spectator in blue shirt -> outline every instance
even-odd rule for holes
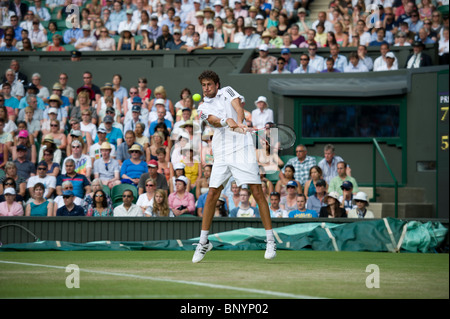
[[[131,155],[130,159],[125,160],[122,165],[120,173],[121,178],[121,182],[124,183],[131,184],[137,186],[139,182],[141,175],[148,173],[148,167],[146,162],[140,159],[143,153],[140,144],[134,144],[128,151]]]
[[[334,62],[334,69],[336,69],[340,72],[343,72],[344,69],[348,64],[347,58],[344,56],[339,54],[339,47],[337,44],[334,44],[330,45],[330,57],[333,58]]]
[[[308,209],[306,209],[306,196],[303,194],[298,194],[297,197],[297,203],[298,209],[293,211],[289,212],[289,218],[316,218],[318,217],[318,213],[314,210]]]
[[[5,46],[1,47],[0,48],[0,52],[17,52],[18,50],[13,44],[13,37],[10,35],[5,35],[4,42],[5,40]]]
[[[109,115],[106,115],[103,120],[104,125],[107,133],[106,134],[106,139],[107,139],[109,143],[113,144],[116,148],[123,142],[123,135],[122,131],[118,128],[112,126],[114,121],[113,117]],[[98,137],[97,135],[94,141],[96,144],[98,141]]]
[[[64,32],[64,36],[63,36],[65,45],[66,44],[71,44],[73,45],[77,40],[83,36],[83,33],[81,29],[74,26],[72,29],[69,29]]]
[[[79,174],[75,172],[75,161],[72,159],[67,159],[64,164],[66,170],[66,174],[59,175],[57,178],[56,189],[58,195],[62,194],[62,184],[66,181],[70,181],[73,186],[73,194],[78,197],[82,199],[84,198],[85,193],[91,193],[91,188],[90,183],[86,176]]]
[[[155,132],[156,126],[160,123],[164,123],[169,131],[173,130],[172,129],[172,122],[169,120],[165,119],[166,113],[167,112],[165,106],[158,101],[162,99],[158,99],[155,103],[157,110],[157,120],[151,122],[149,128],[149,133],[151,137]]]

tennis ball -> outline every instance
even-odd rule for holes
[[[192,96],[194,97],[192,97],[195,102],[199,102],[202,98],[200,94],[197,93]]]

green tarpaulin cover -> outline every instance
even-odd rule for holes
[[[390,218],[384,218],[343,224],[325,223],[300,223],[274,229],[275,236],[277,243],[277,249],[284,250],[354,251],[393,252],[415,252],[426,253],[431,252],[443,242],[448,230],[440,222],[431,222],[423,223],[415,221],[406,222],[401,220]],[[30,243],[8,244],[0,247],[0,251],[42,251],[57,250],[61,251],[94,250],[116,251],[121,250],[195,250],[194,243],[198,243],[198,237],[187,240],[170,240],[131,242],[103,241],[83,243],[84,244],[56,241],[38,241]],[[231,231],[209,235],[209,239],[217,250],[260,250],[265,249],[265,230],[261,228],[244,228]]]

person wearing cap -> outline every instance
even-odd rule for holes
[[[178,28],[173,30],[173,36],[172,40],[168,42],[166,46],[166,50],[178,50],[187,43],[181,40],[182,31]]]
[[[348,218],[375,218],[374,213],[370,210],[366,209],[369,205],[368,197],[366,193],[362,192],[358,192],[353,198],[353,201],[356,207],[355,207],[348,212]]]
[[[15,202],[16,196],[16,191],[12,188],[6,188],[3,193],[5,198],[5,201],[0,203],[0,216],[22,216],[24,215],[23,206],[16,201]]]
[[[124,12],[126,12],[126,19],[123,20],[119,23],[118,28],[118,33],[120,34],[123,32],[121,31],[129,30],[127,31],[131,32],[132,36],[136,35],[138,24],[132,19],[133,17],[133,9],[128,9]]]
[[[76,42],[74,44],[75,48],[79,51],[95,51],[97,42],[97,40],[95,36],[91,35],[91,29],[89,25],[86,24],[82,26],[82,36],[78,38]]]
[[[374,60],[373,67],[373,71],[378,71],[383,68],[385,68],[386,62],[386,55],[389,51],[390,53],[389,44],[385,43],[380,46],[380,53],[381,55]],[[394,62],[395,67],[399,68],[398,67],[398,63],[396,58]]]
[[[34,176],[36,172],[35,164],[29,160],[27,159],[28,149],[25,145],[21,144],[20,144],[16,146],[16,156],[17,156],[13,161],[13,162],[16,166],[17,170],[17,175],[27,180],[30,176]]]
[[[115,186],[121,183],[120,180],[120,166],[117,160],[111,157],[112,146],[109,142],[105,141],[100,146],[101,157],[93,162],[93,173],[95,179],[100,179],[103,185],[107,185],[111,189]]]
[[[274,70],[275,70],[277,62],[277,58],[273,56],[270,56],[268,51],[269,49],[267,45],[262,43],[259,47],[259,57],[253,59],[252,62],[251,73],[256,74],[263,74],[270,73]]]
[[[245,19],[244,26],[244,36],[240,42],[239,43],[238,49],[253,49],[258,48],[261,42],[261,37],[259,34],[255,33],[256,29],[255,26],[251,20],[252,19]]]
[[[289,212],[288,217],[291,218],[315,218],[319,217],[319,215],[315,210],[307,209],[306,206],[306,196],[303,194],[298,194],[297,197],[297,210],[292,210],[294,211]]]
[[[100,89],[102,93],[102,95],[96,104],[96,111],[101,120],[102,119],[103,119],[106,114],[106,109],[107,111],[108,106],[106,102],[108,99],[112,99],[112,103],[111,107],[118,110],[119,113],[123,112],[122,111],[120,100],[119,98],[114,96],[114,94],[116,90],[111,83],[107,82]]]
[[[121,168],[120,175],[122,184],[123,183],[131,184],[137,186],[139,182],[141,176],[148,172],[147,165],[145,161],[141,159],[143,155],[142,145],[134,144],[127,150],[131,155],[129,159],[124,160],[122,166],[121,164]]]
[[[69,106],[73,105],[73,102],[74,92],[73,88],[69,87],[58,82],[56,82],[52,87],[52,95],[58,95],[62,102],[61,107],[65,108],[67,113],[69,109]],[[63,77],[67,80],[67,74],[66,76],[63,72],[60,76],[60,81],[64,82]],[[71,98],[69,97],[72,96]]]
[[[169,207],[173,212],[175,216],[179,216],[185,214],[195,215],[195,200],[194,195],[187,190],[188,180],[186,176],[180,176],[176,178],[176,182],[175,191],[170,194],[168,198]]]
[[[80,123],[79,119],[73,117],[70,121],[71,129],[67,137],[62,143],[66,144],[66,155],[68,156],[72,155],[72,150],[71,145],[73,141],[77,140],[82,143],[82,154],[86,154],[88,150],[87,144],[84,138],[84,134],[86,134],[87,133],[81,131],[80,127]],[[56,135],[53,139],[57,139]]]
[[[116,127],[113,127],[114,120],[112,116],[110,115],[106,115],[103,120],[103,125],[106,131],[106,139],[117,149],[118,145],[120,145],[123,141],[123,135],[122,130]],[[97,136],[94,141],[96,144],[99,140],[98,133]]]
[[[125,28],[120,32],[120,36],[119,40],[117,44],[117,51],[134,51],[136,48],[136,42],[134,37],[132,31]]]
[[[162,99],[157,99],[155,103],[155,106],[157,110],[156,112],[157,114],[157,119],[150,122],[150,123],[148,132],[150,137],[151,136],[155,133],[156,126],[160,123],[164,123],[168,130],[171,131],[173,126],[172,121],[166,119],[167,113],[166,109],[163,104],[164,100]],[[149,119],[152,118],[150,117],[153,112],[150,112]]]
[[[31,140],[29,134],[27,130],[20,130],[16,138],[15,142],[16,146],[11,147],[10,149],[12,153],[12,159],[14,160],[18,158],[18,147],[20,146],[24,146],[26,150],[26,156],[25,154],[26,159],[30,161],[34,164],[37,162],[36,146],[32,137]]]
[[[133,104],[131,108],[131,118],[126,121],[124,121],[124,127],[123,132],[131,131],[135,132],[134,131],[136,127],[137,123],[143,123],[144,125],[144,121],[145,121],[143,116],[141,116],[141,111],[146,109],[145,107],[141,109],[141,105],[137,104]],[[135,97],[134,99],[140,99],[139,97]]]
[[[149,37],[150,33],[150,30],[148,25],[141,25],[139,29],[140,34],[142,35],[142,39],[136,43],[136,50],[139,51],[149,51],[154,49],[154,43],[153,39]]]
[[[55,94],[53,94],[49,97],[48,102],[48,108],[46,108],[43,114],[43,118],[45,122],[46,121],[53,119],[53,118],[54,117],[50,118],[50,110],[54,113],[56,110],[56,118],[60,123],[63,128],[65,127],[67,120],[68,115],[65,107],[61,107],[63,102],[59,96]]]
[[[169,187],[166,178],[163,174],[158,173],[158,163],[156,160],[152,159],[147,163],[146,162],[147,167],[147,171],[146,173],[141,175],[139,179],[138,187],[138,191],[139,195],[143,194],[145,191],[146,180],[151,177],[155,182],[156,180],[156,189],[161,189],[165,191],[167,194],[169,191]]]
[[[42,183],[44,186],[44,192],[42,196],[46,199],[52,199],[55,193],[56,185],[56,177],[47,174],[48,169],[48,165],[46,161],[40,161],[37,166],[37,175],[32,176],[28,179],[27,186],[30,196],[34,198],[34,186],[39,183]]]
[[[324,179],[320,179],[316,181],[315,186],[315,193],[312,195],[308,196],[306,207],[309,209],[314,210],[319,214],[321,207],[326,206],[327,204],[325,200],[325,199],[327,192],[327,184],[325,180]]]
[[[150,120],[149,121],[149,116],[150,112],[142,101],[141,97],[137,96],[134,96],[129,100],[131,105],[126,107],[127,110],[125,116],[124,121],[125,125],[123,131],[124,132],[125,132],[130,129],[134,131],[134,126],[132,127],[130,123],[127,128],[127,123],[131,122],[133,118],[133,114],[135,116],[135,124],[139,121],[147,125],[147,124]],[[138,120],[137,122],[136,120],[137,118]],[[127,104],[128,106],[128,101]]]
[[[393,52],[387,52],[385,58],[385,64],[384,64],[376,70],[379,71],[385,71],[398,70],[398,67],[395,62],[396,62],[396,58]]]
[[[73,50],[70,52],[71,56],[70,54],[71,60],[71,62],[77,62],[81,61],[81,59],[82,53],[80,51],[76,50]]]
[[[266,123],[270,122],[274,122],[274,117],[272,109],[269,108],[268,102],[266,97],[264,96],[259,96],[255,102],[254,103],[254,104],[256,108],[252,112],[252,123],[254,128],[260,129],[264,128]]]
[[[322,218],[346,218],[347,216],[345,209],[342,207],[339,201],[339,194],[333,191],[328,193],[325,197],[324,201],[327,205],[322,207],[321,208],[319,212],[319,217]]]
[[[91,158],[93,167],[96,160],[101,158],[102,154],[101,151],[101,147],[104,142],[108,142],[107,141],[106,137],[107,133],[105,126],[102,122],[99,127],[97,131],[97,135],[96,142],[91,147],[89,150],[89,154]],[[110,153],[110,157],[115,159],[116,155],[116,148],[113,144],[109,143],[109,144],[111,148]]]
[[[346,210],[347,214],[353,208],[354,208],[353,198],[354,194],[353,189],[353,184],[349,181],[344,181],[341,186],[340,188],[341,188],[343,193],[344,194],[339,197],[339,202],[341,203],[341,207],[342,207]]]
[[[297,202],[297,194],[302,193],[299,189],[299,184],[294,180],[290,180],[286,185],[286,195],[281,197],[280,203],[280,207],[288,212],[298,209]],[[301,189],[301,185],[300,188]]]
[[[149,35],[150,40],[152,40],[155,44],[157,40],[162,34],[162,30],[160,26],[158,24],[159,20],[158,15],[154,13],[150,16]]]
[[[417,68],[434,65],[430,56],[423,52],[425,45],[420,41],[416,41],[412,44],[413,48],[413,53],[407,57],[405,65],[405,68],[409,69],[413,68]]]
[[[125,142],[120,144],[117,148],[116,157],[118,161],[120,166],[122,165],[124,161],[131,158],[131,153],[129,152],[131,148],[135,145],[139,146],[141,150],[141,154],[140,159],[141,161],[145,161],[146,157],[145,155],[145,151],[142,145],[137,143],[136,144],[136,139],[135,132],[131,130],[127,130],[125,134]]]
[[[37,101],[37,108],[43,110],[47,109],[46,108],[44,101],[41,97],[37,96],[37,94],[41,91],[32,83],[28,83],[28,84],[24,86],[25,94],[26,92],[25,96],[20,99],[18,108],[20,109],[20,110],[25,108],[28,104],[27,96],[35,96]]]
[[[65,190],[67,191],[62,192],[62,194],[64,205],[61,207],[57,209],[56,216],[74,217],[75,216],[85,216],[85,212],[83,208],[79,206],[74,203],[75,197],[75,196],[74,192],[70,190]]]
[[[50,135],[46,135],[40,148],[39,155],[39,161],[46,161],[48,168],[47,174],[55,177],[55,178],[59,175],[61,170],[60,166],[61,160],[61,150],[57,148],[52,137]]]
[[[353,189],[353,193],[357,193],[359,191],[357,182],[356,181],[352,176],[347,175],[347,168],[348,166],[346,162],[342,161],[341,161],[337,163],[337,176],[334,177],[330,180],[329,185],[328,191],[330,192],[334,191],[341,195],[343,194],[343,189],[342,191],[341,187],[345,181],[349,181],[352,183]]]

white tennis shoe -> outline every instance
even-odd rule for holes
[[[213,247],[213,246],[209,241],[204,245],[200,243],[193,245],[197,245],[192,261],[193,263],[197,263],[201,261],[204,257],[206,253],[210,251]]]
[[[270,260],[270,259],[274,259],[276,256],[276,246],[275,241],[267,241],[266,245],[266,249],[265,253],[264,258]]]

